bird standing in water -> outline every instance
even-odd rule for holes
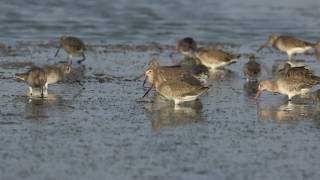
[[[69,64],[67,63],[57,66],[47,66],[43,67],[43,69],[46,73],[47,77],[47,80],[46,89],[48,89],[48,85],[51,84],[57,83],[59,81],[63,80],[67,74],[69,74],[71,72],[71,68]]]
[[[174,101],[175,105],[188,101],[192,101],[198,98],[199,96],[208,91],[209,87],[199,86],[194,86],[182,81],[178,80],[166,80],[163,75],[161,71],[159,69],[149,68],[145,73],[146,76],[152,78],[153,85],[155,86],[157,92],[166,98],[166,99]]]
[[[317,57],[318,58],[320,51],[320,42],[314,43],[303,41],[291,36],[279,36],[275,34],[273,34],[269,36],[267,41],[265,44],[261,45],[259,49],[257,50],[258,52],[264,48],[265,48],[270,44],[275,48],[282,52],[283,52],[287,53],[289,61],[290,60],[292,60],[292,56],[299,53],[304,53],[312,49],[316,49],[315,50]]]
[[[204,48],[205,47],[198,48],[195,40],[189,37],[187,37],[178,41],[176,46],[175,51],[180,53],[186,58],[193,59],[195,64],[201,64],[212,70],[216,69],[217,68],[222,68],[230,64],[234,63],[240,58],[240,54],[234,54],[218,49],[210,47]]]
[[[309,92],[313,87],[320,84],[320,77],[312,74],[310,71],[306,73],[306,71],[303,72],[288,70],[284,76],[278,79],[274,80],[264,80],[260,81],[257,92],[256,97],[257,98],[261,95],[262,91],[277,92],[288,96],[289,101],[295,96],[305,94]]]
[[[212,70],[219,68],[223,68],[226,66],[237,62],[237,59],[239,59],[241,55],[239,54],[235,54],[223,51],[223,50],[212,48],[200,48],[195,52],[195,56],[200,60],[201,64],[205,65],[207,67]]]
[[[81,56],[82,58],[82,59],[77,61],[80,65],[86,58],[84,53],[86,49],[85,45],[82,40],[76,37],[68,36],[63,36],[60,38],[59,47],[55,53],[55,57],[57,56],[61,48],[63,48],[68,55],[67,59],[71,61],[73,57],[77,57]]]
[[[257,81],[259,77],[261,74],[261,66],[257,61],[256,63],[256,59],[254,55],[253,55],[249,57],[249,61],[245,64],[243,68],[243,72],[248,82],[251,81]]]
[[[33,88],[40,88],[41,96],[43,98],[45,93],[47,96],[47,89],[46,87],[48,86],[47,79],[47,75],[45,71],[41,68],[37,67],[32,68],[32,69],[25,73],[19,73],[15,74],[17,78],[22,80],[26,82],[29,86],[29,95],[32,96],[33,94]]]

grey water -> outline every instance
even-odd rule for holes
[[[236,0],[215,1],[205,0],[199,2],[188,0],[183,1],[163,0],[156,1],[138,0],[97,1],[73,0],[38,1],[2,0],[0,4],[0,118],[0,180],[23,179],[69,179],[233,179],[316,179],[320,176],[319,137],[320,139],[319,96],[317,92],[301,98],[295,98],[292,103],[288,103],[285,97],[278,94],[264,93],[258,102],[254,99],[256,84],[246,82],[241,69],[248,58],[266,39],[272,33],[292,35],[311,42],[320,40],[319,30],[320,4],[319,0],[271,0],[267,1],[251,0],[244,1]],[[232,65],[226,70],[212,73],[209,80],[210,90],[198,100],[175,110],[171,102],[165,101],[154,92],[149,93],[149,102],[141,100],[144,90],[141,81],[130,81],[144,71],[150,58],[154,57],[159,59],[160,64],[166,65],[175,64],[181,57],[176,55],[176,61],[169,58],[176,41],[188,35],[199,41],[200,45],[217,45],[225,50],[243,54],[238,63]],[[82,66],[73,65],[74,71],[69,79],[80,78],[84,87],[70,81],[49,86],[49,96],[45,99],[27,97],[27,85],[14,79],[14,74],[25,71],[34,65],[41,66],[65,60],[66,54],[61,52],[57,58],[53,57],[57,47],[58,39],[62,35],[71,35],[79,37],[84,40],[88,47],[86,60]],[[270,71],[286,61],[286,55],[270,48],[256,54],[258,60],[266,66]],[[312,53],[296,56],[297,60],[320,75],[319,63]],[[272,74],[264,73],[262,79],[271,78]]]

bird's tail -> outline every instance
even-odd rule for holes
[[[233,64],[236,63],[241,56],[241,54],[232,54],[230,57],[230,59],[229,64]]]
[[[200,93],[201,94],[202,94],[208,91],[209,89],[209,87],[202,87],[199,89]]]
[[[233,57],[233,59],[239,59],[241,56],[241,54],[234,54]]]
[[[315,75],[313,75],[312,74],[311,79],[317,82],[317,84],[320,84],[320,77]]]

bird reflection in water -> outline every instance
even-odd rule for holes
[[[203,120],[201,116],[202,104],[200,100],[199,99],[191,102],[185,103],[181,105],[175,107],[174,104],[169,101],[165,100],[161,95],[156,95],[153,100],[153,102],[145,102],[144,105],[145,109],[147,109],[151,114],[151,121],[152,129],[155,130],[159,130],[166,127],[178,127],[187,125],[193,123],[199,122]]]
[[[237,74],[234,72],[228,69],[213,69],[215,70],[210,70],[209,73],[209,80],[230,80],[235,79],[236,76],[237,78]]]
[[[72,83],[76,83],[83,87],[84,81],[86,77],[87,69],[85,65],[83,64],[79,64],[81,65],[72,65],[71,71],[67,74],[65,75],[64,80],[65,82]]]
[[[62,114],[60,113],[67,111],[68,109],[67,103],[65,101],[61,96],[55,94],[49,93],[47,98],[31,97],[33,98],[28,97],[24,97],[25,105],[25,115],[26,119],[38,120],[47,119],[50,117],[59,116]]]
[[[245,82],[243,86],[244,94],[247,97],[251,99],[255,98],[259,82],[257,81],[247,81],[249,82]]]
[[[292,102],[282,101],[282,103],[278,105],[270,105],[260,106],[259,102],[257,102],[257,113],[260,118],[264,120],[274,120],[278,122],[296,122],[302,120],[310,119],[314,119],[317,113],[318,114],[320,110],[314,103],[310,103],[310,101],[303,100],[306,102]]]

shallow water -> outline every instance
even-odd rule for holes
[[[320,39],[318,35],[320,4],[317,0],[301,1],[296,0],[270,1],[266,2],[250,0],[245,2],[234,0],[213,2],[208,0],[195,3],[189,0],[183,1],[161,1],[151,2],[143,0],[133,1],[124,0],[118,1],[35,1],[21,2],[17,0],[1,1],[0,31],[2,35],[0,41],[3,46],[0,50],[0,99],[0,179],[130,179],[297,179],[318,179],[320,173],[319,148],[320,127],[318,94],[312,94],[306,97],[298,98],[288,104],[284,96],[264,93],[258,103],[254,99],[256,83],[246,83],[242,73],[242,67],[247,60],[247,55],[254,52],[265,39],[267,35],[274,32],[291,34],[313,42]],[[153,102],[141,102],[143,93],[142,81],[129,81],[142,73],[151,57],[159,58],[162,65],[174,64],[169,56],[176,39],[191,35],[203,45],[216,44],[230,51],[243,54],[238,63],[231,65],[227,70],[214,73],[208,83],[212,85],[208,93],[195,102],[186,104],[178,109],[152,92],[148,97]],[[13,78],[15,73],[26,71],[30,66],[52,64],[65,59],[65,54],[61,52],[57,58],[53,58],[57,45],[57,38],[62,34],[76,35],[84,39],[88,46],[87,59],[83,67],[75,65],[69,82],[49,86],[49,96],[45,99],[27,97],[27,86]],[[264,63],[270,71],[278,64],[284,63],[287,56],[271,49],[265,49],[257,55],[259,61]],[[316,74],[320,74],[319,65],[312,53],[308,55],[300,55],[296,57],[311,68]],[[76,83],[70,83],[77,77],[84,83],[84,89]],[[263,78],[268,78],[272,75],[264,73]],[[84,68],[86,74],[79,76]]]

